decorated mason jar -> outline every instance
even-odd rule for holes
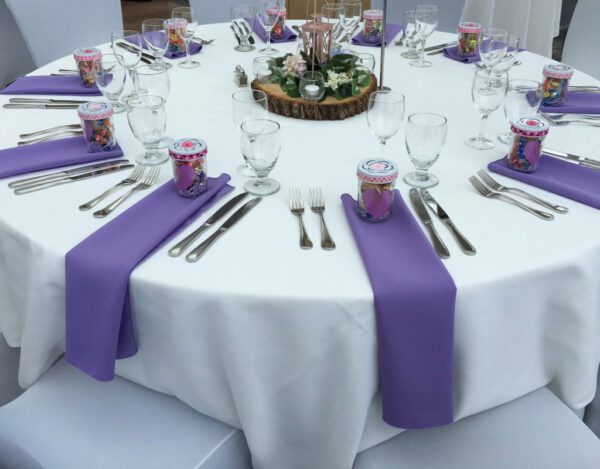
[[[84,137],[86,140],[88,152],[99,152],[112,150],[116,145],[116,141],[114,133],[114,125],[112,120],[113,112],[113,108],[110,103],[102,101],[84,103],[78,106],[78,113],[83,131]]]
[[[559,64],[551,64],[545,66],[543,70],[544,79],[543,86],[542,106],[559,106],[563,104],[567,96],[569,81],[574,72],[573,68],[567,65]]]
[[[369,10],[365,10],[363,14],[364,20],[364,29],[363,34],[364,38],[367,42],[376,43],[381,43],[382,39],[381,35],[382,31],[383,11],[375,9],[371,9]]]
[[[76,62],[81,81],[82,86],[87,87],[95,86],[94,70],[99,70],[102,54],[100,50],[96,48],[81,48],[74,51],[73,55]]]
[[[548,124],[537,118],[533,117],[525,117],[513,121],[511,128],[513,139],[512,145],[508,157],[508,166],[515,170],[523,172],[531,172],[536,169],[542,153],[542,145],[545,137],[548,133],[549,129]]]
[[[394,162],[384,159],[365,159],[359,163],[357,168],[358,186],[358,214],[364,219],[371,222],[381,222],[387,219],[391,212],[394,195],[395,184],[398,174],[398,169]]]
[[[478,51],[478,46],[482,28],[481,24],[473,22],[461,22],[458,27],[458,42],[457,51],[459,56],[464,57],[472,57],[476,55]]]
[[[168,39],[167,54],[172,55],[178,55],[185,54],[186,52],[184,37],[186,33],[187,25],[187,21],[183,18],[172,18],[165,20],[164,24]]]
[[[277,16],[277,20],[273,27],[270,37],[278,39],[283,38],[285,30],[285,21],[287,12],[285,8],[267,8],[267,13],[270,17]]]
[[[174,176],[175,186],[180,196],[192,198],[197,197],[207,189],[207,145],[205,141],[193,138],[181,138],[176,140],[169,145],[169,154],[171,158]]]

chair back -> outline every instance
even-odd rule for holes
[[[195,7],[198,13],[199,24],[206,24],[228,22],[230,22],[231,8],[234,4],[245,3],[234,0],[221,0],[217,1],[213,0],[190,0],[190,6]],[[249,1],[246,3],[253,3]]]
[[[34,63],[28,48],[15,21],[4,0],[0,0],[0,65],[0,90],[19,76],[29,72],[35,68]]]
[[[428,4],[437,4],[439,7],[439,20],[437,30],[447,32],[455,32],[459,23],[465,0],[446,0],[442,2],[425,2],[422,0],[388,0],[388,14],[387,12],[388,23],[392,23],[401,24],[403,13],[408,10],[414,10],[417,5]],[[374,8],[383,9],[383,0],[373,0],[372,4]]]
[[[600,62],[597,49],[600,42],[600,31],[597,26],[600,20],[600,1],[596,0],[579,0],[576,6],[569,28],[564,45],[562,56],[562,62],[582,71],[600,80]]]

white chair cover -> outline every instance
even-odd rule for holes
[[[507,30],[511,34],[517,35],[521,40],[520,46],[525,48],[529,51],[548,57],[552,57],[552,39],[559,34],[562,0],[465,0],[464,10],[461,17],[462,21],[473,21],[481,23],[485,27],[495,27]]]
[[[244,437],[241,431],[196,412],[175,398],[153,391],[120,378],[107,383],[98,382],[61,361],[18,398],[0,409],[0,437],[25,451],[46,469],[131,469],[135,468],[154,469],[176,468],[181,469],[251,469],[250,454]]]
[[[600,29],[597,28],[600,23],[600,1],[596,0],[579,0],[575,9],[570,25],[564,45],[562,56],[562,62],[570,65],[600,80],[600,61],[598,58],[598,47],[600,44]]]
[[[32,71],[35,67],[30,53],[12,14],[8,9],[4,0],[0,0],[0,90],[19,76]]]
[[[600,469],[600,440],[580,421],[578,417],[547,388],[542,388],[515,401],[464,419],[451,425],[429,429],[405,431],[392,439],[358,454],[353,469],[392,469],[403,468],[436,469],[469,469],[473,468],[498,469]]]
[[[437,30],[447,32],[456,32],[465,0],[447,0],[435,2],[430,2],[422,0],[387,0],[388,11],[387,13],[388,23],[393,23],[402,24],[402,14],[408,10],[414,10],[417,5],[426,4],[435,4],[439,6],[439,20]],[[383,0],[372,0],[372,8],[383,9]]]
[[[600,370],[598,376],[596,392],[595,396],[591,403],[586,407],[583,419],[587,426],[600,438]],[[586,0],[578,0],[582,2]],[[592,0],[593,2],[597,0]]]
[[[0,469],[43,469],[43,467],[21,448],[7,440],[0,437]]]
[[[12,348],[8,346],[2,334],[0,334],[0,406],[1,406],[11,401],[20,395],[23,391],[18,384],[18,373],[20,349],[16,348]]]
[[[250,1],[218,0],[219,1],[211,0],[190,0],[189,5],[197,9],[199,20],[199,24],[207,24],[223,22],[229,22],[231,14],[231,6],[238,3],[254,3]]]
[[[110,41],[110,33],[123,28],[120,0],[104,0],[100,2],[93,0],[6,0],[6,4],[12,12],[37,67],[44,65],[51,61],[72,53],[76,49],[82,47],[89,47]]]

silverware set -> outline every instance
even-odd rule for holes
[[[246,191],[234,197],[224,204],[218,209],[198,228],[173,246],[167,253],[172,257],[178,257],[196,240],[208,229],[228,213],[242,200],[249,195]],[[215,242],[262,200],[262,197],[256,197],[247,202],[237,210],[210,236],[204,241],[189,252],[185,259],[189,262],[197,262],[210,246]]]
[[[569,83],[569,89],[570,91],[579,92],[600,92],[600,87],[591,85],[590,86],[584,85],[570,85]]]
[[[448,47],[454,46],[458,43],[456,41],[452,41],[447,43],[435,45],[433,46],[427,47],[423,50],[428,54],[426,55],[435,55],[443,53],[443,50]]]
[[[325,205],[323,194],[321,188],[310,188],[309,193],[308,201],[312,212],[318,215],[320,219],[321,239],[321,247],[325,250],[334,250],[336,246],[330,234],[324,219]],[[292,188],[289,192],[289,201],[290,211],[297,217],[299,222],[300,236],[299,244],[302,249],[311,249],[313,244],[306,230],[303,219],[304,211],[304,200],[300,188]]]
[[[19,146],[42,142],[69,136],[84,135],[80,124],[68,124],[53,127],[51,128],[33,132],[21,134],[18,138],[23,139],[18,142]]]
[[[579,165],[600,171],[600,161],[594,159],[588,158],[565,152],[544,148],[543,153],[555,157],[566,160],[575,162]]]
[[[10,98],[8,103],[3,104],[3,108],[14,109],[76,109],[80,104],[90,101],[88,100],[60,99],[36,98]]]
[[[119,41],[115,43],[117,47],[121,48],[135,54],[139,53],[140,50],[139,47],[127,42],[123,41]],[[152,64],[155,60],[154,55],[147,53],[142,50],[140,60],[144,63],[148,64]]]
[[[548,121],[550,125],[557,126],[562,126],[572,124],[582,124],[596,127],[600,127],[600,115],[586,114],[568,114],[564,113],[560,114],[552,114],[539,111],[542,116]]]

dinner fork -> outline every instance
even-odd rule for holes
[[[52,140],[69,136],[76,136],[83,135],[83,130],[64,130],[57,132],[48,134],[40,137],[27,140],[22,140],[17,142],[17,146],[22,146],[32,144],[39,143]]]
[[[300,247],[303,249],[310,249],[314,246],[308,235],[305,229],[303,221],[304,203],[300,189],[296,188],[292,188],[289,192],[289,201],[291,212],[298,217],[300,230]]]
[[[568,212],[568,208],[545,201],[521,189],[504,186],[491,177],[485,170],[481,169],[477,173],[480,178],[493,190],[500,192],[508,192],[516,194],[526,198],[545,207],[558,213],[562,213],[563,214]]]
[[[327,228],[324,218],[325,204],[323,194],[321,188],[311,188],[309,191],[309,199],[312,211],[320,216],[321,228],[321,247],[326,250],[332,250],[336,248],[336,246]]]
[[[136,192],[148,189],[155,184],[157,180],[160,173],[160,167],[152,167],[149,172],[145,178],[144,181],[138,184],[125,194],[114,201],[103,209],[94,212],[94,216],[97,218],[102,218],[107,216],[113,211],[122,203]]]
[[[591,126],[600,127],[600,120],[594,117],[590,118],[586,117],[560,118],[556,118],[547,114],[548,113],[539,113],[552,125],[557,126],[561,126],[568,125],[572,123],[579,123]]]
[[[479,193],[483,196],[487,198],[496,198],[517,206],[522,209],[540,218],[548,221],[554,219],[553,215],[530,207],[510,197],[500,193],[494,192],[489,189],[474,176],[468,178],[471,183]]]
[[[84,211],[90,210],[92,208],[109,195],[120,188],[138,183],[141,179],[145,171],[146,167],[145,165],[137,165],[134,169],[130,175],[95,198],[86,203],[79,206],[79,210]]]
[[[20,134],[19,138],[23,139],[27,139],[43,135],[43,134],[52,133],[65,130],[77,130],[81,129],[81,124],[68,124],[64,125],[57,126],[50,128],[28,133]]]

